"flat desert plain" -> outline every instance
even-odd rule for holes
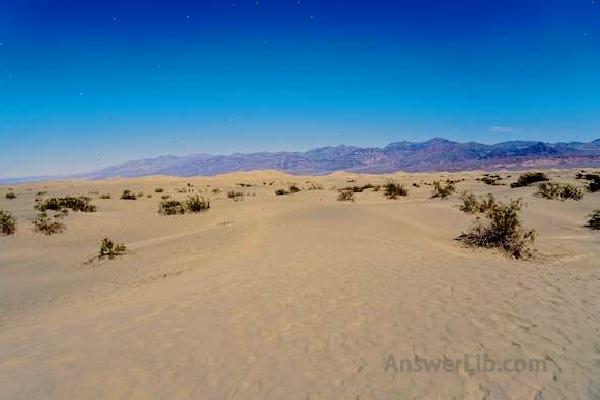
[[[207,177],[178,178],[165,176],[97,181],[71,181],[13,185],[17,199],[5,200],[6,185],[0,189],[0,206],[17,217],[17,233],[0,239],[0,399],[585,399],[600,399],[600,233],[585,227],[586,216],[600,207],[600,193],[586,193],[582,200],[553,201],[534,197],[536,185],[511,189],[509,185],[486,185],[477,180],[483,173],[365,175],[338,173],[321,177],[301,177],[266,171]],[[460,211],[458,193],[465,188],[481,195],[490,192],[501,202],[522,197],[525,203],[522,213],[524,225],[537,231],[535,261],[517,261],[496,250],[468,248],[454,239],[473,224],[475,217]],[[88,213],[71,212],[63,220],[67,231],[50,237],[32,231],[36,192],[45,191],[43,198],[73,195],[90,197],[98,212]],[[166,216],[156,213],[162,196],[185,200],[190,192],[210,198],[210,210],[196,214]],[[339,187],[383,183],[390,177],[409,188],[409,195],[393,201],[370,189],[355,194],[355,202],[337,201]],[[129,252],[113,260],[91,261],[104,237],[126,244]],[[431,199],[432,180],[458,179],[457,193],[445,200]],[[582,188],[584,182],[574,179],[575,171],[545,171],[552,181],[573,183]],[[136,201],[120,200],[123,189],[146,194]],[[274,190],[296,184],[302,191],[277,197]],[[227,198],[228,189],[245,192],[242,202]],[[513,182],[519,173],[500,172],[504,182]],[[99,199],[108,192],[112,199]]]

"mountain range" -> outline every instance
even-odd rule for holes
[[[589,143],[575,142],[546,143],[535,141],[511,141],[488,145],[474,142],[461,143],[439,138],[435,138],[424,142],[413,142],[403,141],[391,143],[383,148],[364,148],[344,145],[318,148],[302,152],[274,152],[236,153],[228,155],[197,154],[181,156],[170,155],[131,161],[83,174],[54,178],[72,178],[99,179],[115,177],[135,177],[151,175],[193,176],[200,175],[213,175],[232,172],[273,169],[292,174],[320,175],[338,171],[365,173],[389,173],[399,171],[411,172],[518,169],[547,168],[600,167],[600,138]],[[26,180],[6,179],[0,181],[6,183]]]

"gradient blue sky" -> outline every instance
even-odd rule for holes
[[[440,136],[453,140],[491,142],[515,139],[554,141],[588,141],[600,137],[600,1],[584,0],[460,0],[366,1],[289,0],[101,1],[21,0],[3,2],[0,14],[0,177],[81,172],[131,159],[168,154],[249,152],[263,150],[303,150],[318,146],[342,144],[377,146],[404,139],[418,141]]]

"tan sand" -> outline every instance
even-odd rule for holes
[[[410,196],[393,202],[370,190],[356,194],[356,203],[337,202],[334,187],[383,181],[388,177],[338,173],[323,177],[296,177],[268,171],[202,178],[161,177],[16,185],[17,200],[4,200],[5,189],[0,189],[0,205],[18,217],[18,232],[12,237],[0,237],[0,399],[545,399],[600,399],[600,234],[584,227],[585,216],[600,205],[600,194],[587,194],[581,202],[534,199],[532,187],[488,186],[474,180],[482,174],[394,174],[397,181],[409,185]],[[492,192],[500,199],[523,197],[527,204],[523,214],[526,226],[537,229],[540,259],[530,262],[515,261],[495,251],[466,248],[453,239],[473,222],[473,217],[459,211],[457,195],[445,201],[430,198],[430,186],[411,187],[412,182],[430,182],[441,177],[467,178],[457,186],[480,193]],[[64,234],[48,237],[30,231],[36,191],[47,190],[50,197],[60,194],[112,193],[111,201],[92,195],[97,213],[72,213],[64,219],[68,229]],[[469,371],[459,366],[450,371],[409,372],[401,359],[456,360],[466,356],[473,362],[484,355],[498,364],[507,360],[545,360],[546,371]],[[210,210],[199,215],[158,216],[159,186],[174,198],[186,198],[175,190],[189,183],[212,201]],[[106,235],[129,246],[130,253],[116,260],[85,264],[97,251],[100,240]],[[319,182],[325,188],[276,198],[273,190],[294,183],[306,188],[306,181]],[[225,193],[241,182],[253,184],[243,191],[256,194],[234,203]],[[136,201],[118,200],[124,188],[153,195]],[[574,182],[574,171],[547,171],[554,181]]]

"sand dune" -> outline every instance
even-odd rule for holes
[[[532,197],[534,187],[487,186],[474,179],[482,173],[444,174],[394,174],[395,179],[409,187],[409,196],[392,202],[371,189],[357,194],[355,203],[338,202],[336,188],[355,184],[384,182],[387,176],[337,173],[321,177],[288,176],[271,170],[200,178],[153,177],[99,181],[69,181],[15,186],[17,200],[0,199],[0,206],[13,212],[20,222],[15,236],[0,238],[0,399],[100,398],[105,399],[539,399],[600,399],[600,235],[582,226],[586,215],[600,206],[600,194],[588,194],[580,201],[549,201]],[[473,217],[459,211],[457,195],[445,201],[430,198],[430,186],[411,187],[412,182],[430,182],[441,177],[466,178],[457,187],[480,193],[492,192],[498,199],[525,198],[524,223],[538,231],[538,260],[515,261],[496,251],[466,248],[453,239],[473,222]],[[98,213],[72,213],[65,218],[67,232],[48,237],[32,232],[27,218],[32,218],[35,192],[45,189],[48,197],[60,194],[112,193],[110,201],[93,197]],[[462,360],[485,355],[493,360],[545,360],[545,371],[401,371],[390,365],[390,360]],[[211,210],[195,215],[161,216],[156,212],[162,194],[185,199],[177,190],[190,182],[194,191],[211,198]],[[105,235],[127,244],[131,252],[115,260],[86,264]],[[274,196],[274,190],[293,183],[306,188],[308,181],[323,185],[323,190],[306,190],[287,196]],[[241,182],[251,184],[243,201],[233,202],[225,194]],[[136,201],[118,200],[124,188],[153,195]],[[572,171],[548,171],[553,180],[578,183]],[[155,194],[156,186],[166,190]]]

